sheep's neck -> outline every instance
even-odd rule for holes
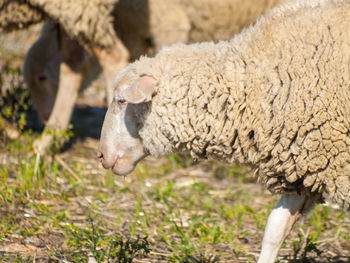
[[[229,42],[221,42],[215,45],[211,43],[205,43],[198,45],[181,46],[177,49],[170,49],[162,51],[156,58],[141,61],[142,69],[150,69],[143,74],[150,74],[160,81],[161,88],[153,99],[150,114],[147,114],[146,120],[140,134],[150,153],[154,155],[164,155],[174,152],[190,151],[194,157],[219,159],[247,164],[254,163],[265,154],[260,152],[260,146],[261,138],[267,136],[262,134],[261,123],[253,116],[260,116],[257,111],[261,111],[258,84],[252,85],[247,77],[248,67],[244,59],[240,42],[242,38],[236,38]],[[254,69],[248,69],[253,73],[248,75],[254,75]],[[144,63],[152,63],[146,67]],[[261,145],[264,150],[269,148]]]
[[[206,61],[206,56],[202,57],[199,65],[195,64],[182,100],[178,100],[175,104],[174,116],[169,115],[169,122],[183,123],[184,127],[173,127],[176,135],[171,136],[172,144],[176,146],[176,151],[190,151],[194,157],[216,159],[246,164],[255,163],[261,158],[266,158],[266,154],[259,151],[259,140],[266,135],[261,134],[261,122],[254,117],[261,115],[259,104],[259,88],[252,84],[247,76],[247,65],[241,56],[234,49],[235,43],[221,42],[217,46],[226,51],[218,54],[215,50],[215,62],[209,57],[210,61]]]
[[[189,114],[189,123],[195,134],[189,145],[184,146],[190,150],[192,155],[196,157],[205,158],[216,159],[247,164],[257,162],[257,158],[261,158],[257,140],[257,137],[262,136],[259,132],[258,122],[253,117],[258,116],[255,105],[260,101],[252,101],[250,98],[253,89],[248,89],[245,76],[245,63],[241,59],[237,58],[234,62],[230,61],[223,61],[223,74],[217,74],[216,79],[218,83],[212,83],[208,85],[208,89],[203,93],[203,97],[189,105],[189,109],[194,106],[198,114]],[[197,89],[198,85],[195,87],[189,87],[189,94],[192,89]]]

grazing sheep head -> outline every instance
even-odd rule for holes
[[[61,58],[57,37],[58,33],[58,28],[56,24],[52,22],[47,22],[44,26],[40,37],[27,53],[23,70],[24,79],[31,93],[34,105],[42,122],[46,122],[51,114],[55,100],[58,88],[59,74]]]
[[[32,96],[33,104],[37,111],[40,119],[44,123],[47,121],[52,111],[57,93],[58,87],[58,77],[60,58],[58,57],[49,62],[48,64],[42,72],[38,72],[32,75],[30,80],[28,81],[30,90]]]
[[[147,151],[144,147],[138,131],[142,128],[142,117],[147,109],[147,102],[151,101],[152,97],[155,93],[157,84],[156,80],[150,76],[136,76],[130,71],[125,74],[120,73],[115,82],[114,93],[114,98],[107,111],[103,125],[100,139],[98,156],[104,168],[108,169],[111,168],[115,174],[122,175],[126,175],[133,171],[137,163],[147,155]]]

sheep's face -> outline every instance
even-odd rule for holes
[[[58,28],[56,24],[50,21],[50,22],[45,23],[39,39],[31,48],[28,52],[24,65],[23,71],[24,79],[29,89],[32,96],[34,106],[38,113],[39,117],[42,122],[46,122],[51,114],[55,100],[58,88],[59,74],[61,58],[61,55],[57,40]]]
[[[98,156],[104,168],[108,169],[112,168],[114,173],[120,175],[126,175],[133,171],[137,163],[148,154],[142,143],[139,132],[142,127],[142,122],[141,118],[144,110],[146,108],[144,103],[149,102],[155,92],[156,81],[151,76],[145,76],[137,78],[133,77],[132,74],[126,74],[121,77],[117,77],[114,90],[114,98],[107,111],[103,125],[100,140]]]
[[[31,76],[29,81],[27,81],[32,97],[34,106],[38,113],[40,120],[45,123],[48,119],[52,111],[57,93],[58,87],[58,77],[60,58],[58,56],[51,60],[42,72],[37,72]]]

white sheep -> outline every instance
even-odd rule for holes
[[[60,45],[57,37],[60,33],[60,29],[58,25],[52,21],[48,21],[43,26],[39,39],[31,46],[26,55],[23,68],[23,74],[24,80],[30,91],[34,106],[40,118],[44,123],[48,120],[52,111],[55,101],[59,84],[61,56]],[[88,56],[84,51],[84,56],[83,71],[84,75],[82,80],[78,84],[81,91],[91,85],[104,87],[103,78],[98,78],[101,72],[101,68],[95,56]],[[75,95],[71,93],[69,94],[65,94],[66,97]],[[65,115],[62,111],[60,116]]]
[[[24,70],[25,79],[33,94],[39,94],[39,97],[33,98],[35,107],[40,110],[39,115],[43,121],[47,121],[45,129],[61,130],[67,128],[77,95],[78,91],[82,84],[84,74],[87,70],[87,64],[91,55],[95,56],[105,76],[107,89],[111,86],[115,71],[126,64],[129,58],[129,53],[117,36],[114,29],[111,13],[117,0],[57,0],[53,1],[43,0],[1,0],[0,5],[0,25],[2,30],[10,30],[17,27],[21,28],[30,24],[39,22],[48,17],[57,24],[50,22],[45,26],[39,39],[28,53]],[[45,132],[40,140],[34,143],[37,152],[41,153],[45,151],[52,141],[52,133]]]
[[[281,0],[176,0],[119,0],[113,13],[115,20],[115,28],[118,35],[129,50],[131,59],[136,59],[145,54],[153,54],[158,51],[162,46],[172,44],[181,40],[184,43],[191,43],[205,41],[215,41],[231,39],[233,35],[238,33],[244,28],[255,22],[257,18],[267,10],[283,1]]]
[[[72,0],[57,0],[53,1],[47,0],[0,0],[0,25],[2,30],[9,30],[15,28],[22,28],[30,24],[43,21],[43,19],[48,18],[60,24],[69,37],[77,39],[80,44],[84,46],[90,47],[94,45],[107,48],[112,48],[115,43],[116,34],[113,25],[113,19],[111,14],[118,0],[82,0],[78,1]]]
[[[190,1],[186,0],[82,0],[78,1],[70,0],[58,0],[54,1],[42,0],[0,0],[0,30],[8,30],[24,27],[31,24],[41,22],[47,17],[60,25],[70,38],[75,39],[82,45],[89,48],[93,45],[110,48],[115,44],[116,32],[131,50],[134,59],[143,54],[149,53],[150,49],[158,50],[161,46],[179,41],[188,42],[195,42],[207,40],[217,40],[229,39],[243,28],[256,21],[257,17],[273,6],[283,1],[281,0],[194,0]]]
[[[112,168],[114,173],[124,175],[130,173],[138,162],[148,154],[157,155],[188,151],[196,158],[210,158],[248,165],[255,169],[257,178],[274,194],[282,194],[282,198],[269,217],[264,236],[259,262],[274,262],[280,247],[297,219],[316,204],[327,200],[336,203],[345,210],[350,206],[350,25],[350,0],[304,0],[291,2],[273,9],[260,19],[255,26],[251,27],[227,42],[194,44],[190,45],[176,44],[163,50],[154,58],[144,57],[118,72],[115,82],[114,100],[109,107],[104,120],[99,148],[99,158],[105,168]]]

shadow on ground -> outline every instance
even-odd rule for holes
[[[95,139],[99,139],[102,126],[107,107],[88,106],[76,105],[74,109],[71,121],[72,130],[74,134],[74,140],[79,139],[91,138]],[[31,107],[26,113],[26,125],[24,130],[32,130],[35,132],[40,133],[44,130],[44,125],[40,121],[35,110]]]
[[[99,139],[102,126],[104,118],[107,108],[104,107],[81,106],[77,105],[74,110],[71,122],[73,126],[73,132],[75,137],[82,138],[87,138],[87,137],[95,139]]]

